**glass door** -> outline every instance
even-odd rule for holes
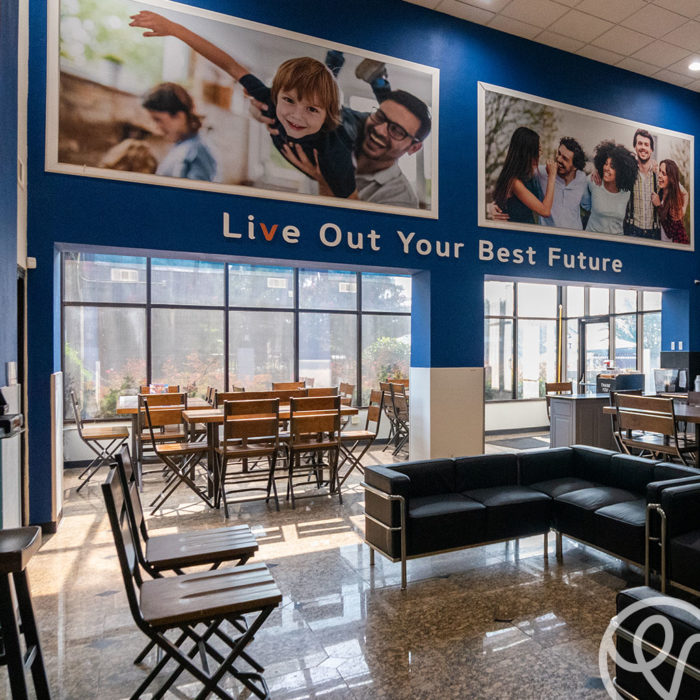
[[[596,386],[596,376],[606,368],[605,364],[610,358],[610,325],[609,316],[585,318],[580,320],[579,333],[580,344],[579,363],[579,375],[582,380],[579,387],[580,391],[595,392]]]

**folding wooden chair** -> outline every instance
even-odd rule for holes
[[[394,393],[393,387],[397,385],[391,384],[392,390],[391,396],[394,408],[394,413],[396,422],[394,439],[396,444],[393,454],[396,455],[402,450],[408,441],[410,433],[409,424],[409,406],[407,396],[403,393]]]
[[[79,492],[90,480],[101,466],[105,465],[109,466],[114,463],[116,453],[129,436],[128,428],[116,426],[105,426],[97,424],[90,426],[84,425],[81,414],[79,404],[73,390],[70,394],[76,425],[80,439],[96,456],[80,474],[79,478],[84,480],[75,491]]]
[[[573,384],[570,380],[565,382],[549,382],[545,383],[546,404],[546,408],[548,419],[550,418],[550,401],[552,395],[569,395],[573,393]]]
[[[158,430],[153,438],[146,422],[144,400],[148,399],[151,410],[163,408],[174,408],[178,407],[182,410],[187,409],[187,394],[174,392],[176,393],[150,394],[139,394],[137,398],[137,414],[136,418],[137,432],[136,440],[137,454],[137,465],[139,469],[139,483],[142,484],[144,457],[145,453],[152,453],[152,442],[154,438],[158,442],[164,442],[181,440],[185,438],[184,425],[173,426],[167,430],[165,426]]]
[[[364,430],[354,430],[341,432],[340,453],[342,457],[338,465],[338,470],[341,487],[356,467],[364,475],[364,469],[361,460],[374,442],[378,433],[382,412],[382,392],[377,390],[371,390],[370,398]],[[346,462],[350,463],[349,470],[340,478],[341,469]],[[361,449],[360,454],[355,452]]]
[[[116,463],[134,538],[134,542],[140,565],[154,578],[161,577],[163,572],[172,571],[178,574],[184,574],[183,569],[193,566],[208,565],[214,570],[224,562],[231,561],[239,565],[244,564],[258,549],[258,544],[248,525],[238,525],[222,528],[183,532],[151,536],[148,531],[140,497],[128,447],[124,445],[116,456]]]
[[[686,456],[698,449],[697,444],[678,432],[673,402],[672,398],[645,397],[616,392],[615,397],[616,413],[620,440],[625,451],[632,454],[631,450],[649,451],[653,456],[663,455],[664,459],[674,457],[680,460],[682,464],[687,465]]]
[[[224,405],[223,441],[217,448],[220,492],[217,496],[217,507],[223,499],[225,514],[228,518],[228,503],[226,485],[234,485],[234,494],[262,490],[268,503],[272,492],[277,511],[279,505],[274,475],[279,447],[279,398],[269,399],[226,401]],[[240,471],[228,472],[228,463],[232,460],[240,460],[241,466]],[[252,459],[258,460],[257,468],[250,470],[248,462]],[[258,499],[259,497],[237,498],[236,503]],[[266,460],[268,466],[265,470],[259,468],[260,460]]]
[[[168,469],[164,487],[149,506],[153,513],[160,509],[181,483],[185,484],[209,506],[214,506],[208,495],[209,480],[214,480],[207,467],[202,468],[200,462],[208,455],[208,447],[206,443],[198,441],[192,442],[187,440],[182,419],[182,407],[149,410],[149,399],[144,399],[146,421],[151,435],[153,451]],[[154,428],[176,428],[181,426],[182,440],[175,442],[157,442]],[[197,470],[205,477],[206,485],[201,488],[196,482]],[[181,431],[173,430],[171,432],[179,435]]]
[[[113,468],[101,487],[115,543],[130,610],[137,626],[163,652],[163,656],[132,695],[132,699],[141,698],[147,689],[171,660],[176,666],[152,697],[161,698],[184,671],[204,686],[197,697],[204,698],[211,694],[228,699],[236,698],[221,685],[229,673],[257,697],[269,698],[269,691],[262,675],[264,669],[244,650],[282,598],[265,564],[261,563],[150,580],[143,580],[122,490]],[[248,664],[254,671],[241,670],[240,662]],[[222,651],[219,642],[225,642],[226,648]],[[218,646],[212,645],[215,637]]]
[[[337,492],[340,504],[342,501],[337,469],[340,445],[340,396],[312,397],[290,398],[290,407],[289,435],[286,439],[285,446],[287,457],[288,479],[287,497],[291,499],[293,509],[297,498],[315,497],[316,493],[294,496],[294,475],[314,476],[318,487],[322,486],[321,476],[324,465],[319,459],[324,452],[327,456],[329,472],[329,489],[331,494]],[[311,464],[301,466],[301,454],[311,454],[316,458]]]
[[[341,404],[349,406],[352,405],[353,398],[354,396],[355,386],[356,385],[344,382],[341,382],[339,386],[339,393],[341,397]]]

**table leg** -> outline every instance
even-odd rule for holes
[[[215,422],[208,422],[207,427],[208,454],[207,458],[210,477],[208,484],[208,494],[212,501],[218,503],[219,485],[219,476],[216,457],[216,448],[218,444],[219,424]]]
[[[137,441],[138,419],[137,414],[131,414],[131,458],[136,462],[136,474],[137,484],[140,490],[143,490],[142,475],[142,468],[141,461],[139,458]]]

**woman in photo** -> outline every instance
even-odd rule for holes
[[[683,219],[685,215],[688,203],[688,193],[681,186],[679,169],[674,160],[666,159],[659,164],[658,175],[659,193],[652,194],[652,203],[657,209],[658,216],[662,231],[662,240],[670,241],[681,244],[690,244],[689,236],[685,228]]]
[[[535,215],[546,217],[550,216],[554,193],[556,166],[554,160],[547,160],[546,167],[548,177],[545,193],[543,197],[536,173],[541,152],[539,135],[534,131],[526,127],[518,127],[513,133],[503,167],[496,183],[494,194],[495,203],[511,222],[526,223],[531,224],[540,222]]]
[[[194,111],[194,102],[188,92],[181,86],[175,83],[161,83],[150,90],[141,104],[147,109],[152,119],[160,129],[164,138],[174,144],[157,167],[156,174],[171,177],[210,181],[214,181],[216,174],[216,161],[199,134],[203,121]]]
[[[631,192],[637,176],[638,165],[634,154],[623,146],[611,141],[603,141],[595,148],[594,165],[601,181],[600,185],[596,184],[593,177],[589,177],[588,188],[581,202],[581,207],[590,211],[590,216],[585,227],[586,231],[623,235],[623,223]]]

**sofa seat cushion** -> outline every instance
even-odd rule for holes
[[[573,476],[567,476],[565,477],[557,478],[531,484],[531,488],[542,492],[553,498],[555,498],[569,492],[582,489],[594,488],[599,485],[592,482]]]
[[[668,575],[671,580],[696,590],[700,590],[700,530],[694,530],[677,536],[670,539],[668,550],[669,554],[669,568]]]
[[[407,524],[407,549],[409,555],[456,548],[485,541],[486,529],[486,508],[483,504],[459,494],[443,494],[411,498],[408,503]]]
[[[596,541],[607,550],[616,555],[640,564],[644,564],[645,551],[646,499],[636,499],[603,507],[595,511],[594,517],[596,533]]]
[[[639,499],[640,495],[618,488],[606,486],[597,486],[569,492],[557,497],[553,501],[553,517],[554,527],[563,533],[601,547],[606,548],[606,540],[598,541],[594,525],[594,513],[599,509],[611,505]]]
[[[463,492],[464,495],[486,506],[486,536],[488,541],[493,541],[542,533],[549,531],[551,515],[551,499],[545,494],[526,486],[513,485],[476,489]]]

